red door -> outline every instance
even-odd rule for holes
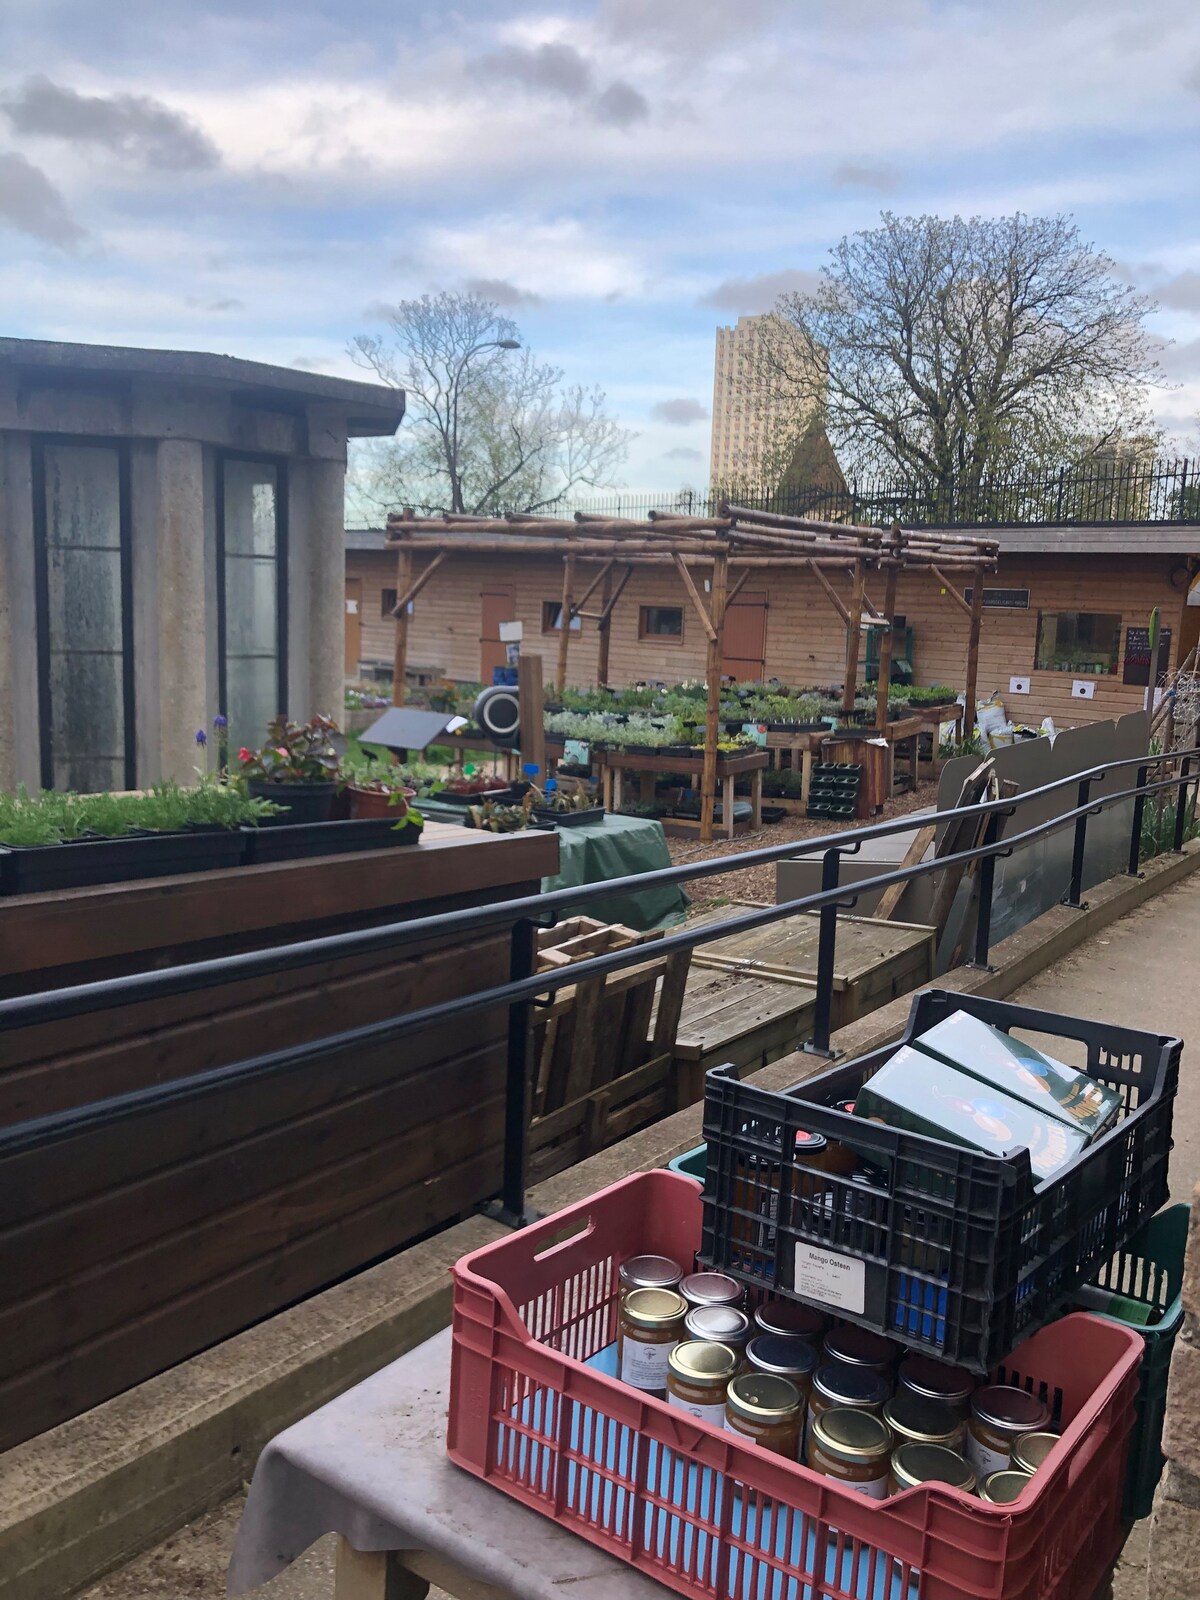
[[[494,588],[481,593],[480,658],[480,679],[485,686],[492,685],[494,668],[506,666],[506,649],[499,636],[499,623],[515,620],[515,601],[513,588]]]
[[[725,612],[723,673],[739,681],[757,681],[763,679],[765,667],[765,642],[767,607],[766,592],[750,592],[742,591]]]

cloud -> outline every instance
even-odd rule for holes
[[[685,426],[708,419],[708,411],[701,403],[690,397],[682,397],[658,401],[650,407],[650,415],[656,420],[672,426]]]
[[[1187,342],[1174,344],[1164,349],[1161,354],[1162,365],[1168,377],[1174,380],[1182,380],[1200,376],[1200,339],[1195,339]]]
[[[591,64],[583,54],[570,44],[544,43],[528,49],[513,44],[480,59],[479,66],[486,73],[516,82],[527,88],[559,95],[572,100],[582,99],[593,90],[593,74]]]
[[[678,446],[663,452],[664,459],[686,461],[700,461],[704,459],[704,454],[700,449],[687,446]]]
[[[1187,73],[1184,79],[1184,87],[1200,95],[1200,61],[1197,61]]]
[[[188,296],[186,302],[189,308],[215,313],[231,312],[244,309],[244,302],[238,298],[226,297],[213,300],[206,300],[200,297]]]
[[[638,90],[622,80],[616,80],[594,99],[592,106],[593,115],[601,122],[625,129],[636,122],[647,120],[650,112],[649,101]]]
[[[0,223],[45,242],[70,251],[86,236],[85,231],[74,219],[63,197],[41,170],[18,153],[0,153]]]
[[[872,163],[843,162],[836,167],[831,176],[832,183],[838,188],[860,188],[879,193],[888,193],[898,188],[901,182],[901,173],[887,162]]]
[[[1153,288],[1154,298],[1163,306],[1174,310],[1200,311],[1200,271],[1194,269],[1184,271]]]
[[[819,283],[819,273],[802,269],[785,269],[748,277],[726,279],[702,296],[697,303],[700,307],[754,314],[772,310],[781,295],[787,293],[811,293]]]
[[[542,303],[542,297],[505,279],[477,277],[466,279],[464,289],[468,293],[493,302],[498,306],[507,309],[536,306]]]
[[[134,163],[157,170],[178,172],[211,168],[218,164],[217,148],[191,120],[148,95],[84,96],[41,75],[28,78],[20,89],[4,98],[1,108],[17,134],[66,140],[79,147],[97,146]]]
[[[330,363],[324,359],[298,356],[291,359],[289,366],[304,371],[320,371],[325,370],[329,367]]]

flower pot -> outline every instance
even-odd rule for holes
[[[370,818],[388,818],[397,822],[407,814],[408,800],[415,796],[415,789],[407,788],[397,797],[390,791],[363,788],[353,785],[348,785],[349,810],[352,821]]]
[[[285,825],[290,826],[325,822],[330,819],[338,790],[337,782],[276,782],[259,779],[248,779],[247,792],[253,797],[268,799],[287,810],[261,820],[261,826]]]

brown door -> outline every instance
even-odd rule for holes
[[[742,591],[727,610],[724,631],[723,673],[739,681],[757,681],[763,678],[765,667],[765,642],[767,607],[766,592],[749,592]]]
[[[1200,642],[1200,605],[1189,605],[1185,604],[1182,609],[1181,625],[1179,631],[1179,640],[1176,650],[1176,665],[1181,667],[1190,653]]]
[[[506,666],[506,649],[499,636],[499,623],[515,620],[515,607],[514,590],[510,588],[495,588],[481,592],[480,660],[480,678],[485,686],[492,685],[494,668]]]
[[[361,578],[346,578],[345,583],[345,645],[344,668],[347,677],[357,678],[361,656],[363,584]]]

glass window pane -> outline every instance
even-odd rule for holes
[[[224,486],[223,503],[224,555],[221,603],[223,607],[225,696],[231,745],[261,745],[268,721],[285,709],[280,700],[279,533],[278,512],[279,472],[275,464],[226,458],[222,464]]]
[[[69,545],[82,547],[120,549],[119,455],[115,448],[104,446],[47,444],[44,451],[47,545]]]
[[[84,549],[75,547],[55,548],[51,546],[47,551],[48,620],[51,651],[66,650],[120,652],[122,640],[121,558],[119,550]]]
[[[226,561],[226,656],[255,655],[276,658],[278,634],[276,609],[277,605],[276,565],[274,560],[231,557]]]
[[[268,463],[227,459],[223,463],[225,487],[225,547],[227,553],[274,557],[276,550],[276,533],[277,468]]]
[[[1109,675],[1116,672],[1120,646],[1121,617],[1115,614],[1071,613],[1043,613],[1039,617],[1035,667],[1039,670],[1068,672],[1077,675]]]
[[[267,725],[282,709],[278,704],[278,681],[274,657],[239,656],[227,658],[227,696],[230,745],[234,751],[242,745],[260,746],[265,738]]]
[[[55,787],[92,790],[94,771],[103,771],[102,788],[124,788],[123,657],[119,654],[87,654],[70,651],[51,653],[49,664],[49,689],[52,715],[51,728]]]

